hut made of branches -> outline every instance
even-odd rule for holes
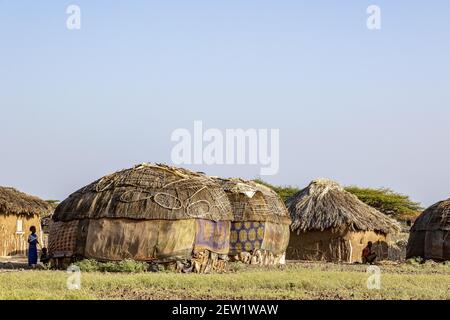
[[[450,260],[450,199],[435,204],[423,212],[416,220],[410,231],[410,235],[407,247],[407,258],[422,257],[420,258],[441,261]]]
[[[30,226],[36,226],[38,236],[42,239],[42,234],[40,224],[40,216],[45,215],[51,212],[52,208],[46,201],[42,200],[37,197],[29,195],[9,187],[0,187],[0,256],[10,256],[27,254],[28,242],[27,242]]]
[[[381,258],[388,256],[387,235],[401,231],[398,223],[384,214],[360,201],[357,197],[346,191],[336,182],[325,179],[318,179],[311,182],[308,187],[300,191],[287,200],[286,204],[293,222],[291,226],[292,233],[287,252],[287,259],[337,261],[350,262],[361,261],[362,251],[369,241],[374,242]]]
[[[230,256],[234,260],[238,260],[247,263],[264,265],[284,263],[285,252],[289,241],[289,226],[291,222],[286,208],[280,197],[271,189],[263,185],[251,181],[247,181],[240,179],[217,179],[229,198],[233,211],[233,222],[231,223],[230,246]]]
[[[128,259],[170,265],[185,271],[207,272],[212,269],[223,269],[229,249],[229,233],[232,216],[230,204],[226,195],[219,185],[212,179],[197,173],[160,164],[143,164],[104,177],[72,194],[56,208],[49,237],[49,251],[52,258],[58,262],[84,258],[95,259],[101,261],[117,261]]]

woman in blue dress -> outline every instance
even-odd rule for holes
[[[30,230],[31,234],[29,235],[28,240],[29,245],[28,258],[28,262],[29,266],[34,268],[37,264],[38,257],[37,246],[39,244],[38,237],[36,233],[36,227],[31,225]]]

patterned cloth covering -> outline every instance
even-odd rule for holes
[[[220,254],[227,254],[229,250],[230,234],[230,221],[215,221],[199,219],[200,220],[196,220],[197,228],[196,239],[195,241],[194,252],[199,252],[204,250],[208,250]]]
[[[243,251],[249,252],[254,251],[261,248],[264,238],[265,227],[265,223],[261,222],[231,222],[230,247],[230,255],[233,255]]]
[[[231,224],[230,247],[229,255],[235,255],[244,252],[249,252],[254,253],[259,250],[268,251],[276,255],[283,254],[287,247],[289,239],[289,226],[285,225],[268,222],[261,222],[253,221],[251,222],[234,222]]]
[[[75,252],[76,244],[76,240],[78,225],[78,220],[68,222],[55,222],[51,224],[51,227],[49,239],[49,252],[52,252],[52,256],[55,258],[66,257],[71,257]]]

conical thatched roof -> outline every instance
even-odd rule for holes
[[[227,194],[233,208],[234,221],[264,221],[285,224],[290,224],[291,222],[287,209],[280,197],[271,189],[261,184],[255,182],[236,178],[228,179],[224,179],[216,178],[216,180]]]
[[[435,204],[427,209],[416,219],[414,224],[411,229],[411,232],[418,231],[423,231],[446,230],[450,230],[450,199],[439,202]]]
[[[286,201],[289,212],[293,221],[291,229],[298,232],[313,231],[322,231],[328,229],[339,229],[346,227],[354,231],[376,231],[385,233],[396,232],[400,230],[399,224],[394,220],[388,217],[384,214],[360,201],[357,197],[346,191],[337,183],[326,179],[319,179],[311,182],[308,187],[300,191]]]
[[[52,219],[56,221],[67,221],[88,218],[105,218],[152,219],[175,220],[199,218],[213,220],[232,220],[230,204],[226,195],[220,186],[212,179],[204,175],[180,168],[171,167],[161,164],[142,164],[129,169],[123,170],[104,177],[72,194],[58,206]]]
[[[41,215],[50,213],[52,210],[52,206],[48,203],[40,198],[23,193],[13,188],[7,187],[0,187],[0,214],[32,215]]]

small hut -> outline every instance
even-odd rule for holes
[[[346,191],[338,183],[324,179],[319,179],[310,183],[308,187],[300,191],[286,201],[287,206],[293,222],[291,226],[292,233],[287,251],[287,258],[294,260],[318,260],[338,262],[360,262],[363,249],[370,240],[374,243],[374,248],[381,259],[388,257],[388,251],[387,238],[389,234],[398,232],[401,228],[396,221],[362,202],[357,197]]]
[[[450,199],[442,201],[432,206],[423,212],[416,220],[411,229],[406,254],[407,258],[420,257],[431,260],[442,261],[450,260]]]
[[[183,169],[159,164],[143,164],[104,177],[72,194],[57,207],[54,214],[49,237],[49,251],[53,261],[65,265],[74,259],[88,258],[100,261],[116,261],[130,259],[168,265],[183,271],[207,272],[212,269],[222,270],[228,260],[230,223],[232,217],[230,204],[226,195],[219,185],[212,179],[200,174]]]
[[[28,247],[28,241],[29,230],[31,226],[35,226],[39,237],[42,241],[42,234],[40,224],[40,215],[47,214],[52,210],[51,206],[45,201],[33,196],[20,192],[14,188],[4,187],[0,187],[0,256],[26,255]]]
[[[228,196],[233,210],[233,220],[231,224],[230,245],[230,250],[229,254],[233,261],[240,261],[246,263],[264,265],[284,264],[286,250],[289,240],[289,226],[291,222],[288,211],[280,197],[271,189],[265,186],[252,181],[245,181],[241,179],[216,179]]]

